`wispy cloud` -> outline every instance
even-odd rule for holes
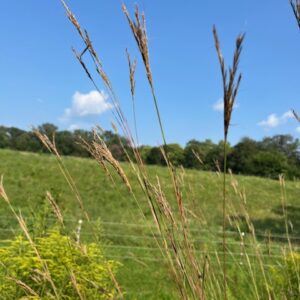
[[[224,110],[224,102],[222,98],[219,98],[221,99],[217,99],[219,100],[215,102],[212,107],[214,111],[223,112]],[[238,108],[239,107],[238,103],[235,103],[234,106],[234,108]]]
[[[64,121],[68,121],[75,117],[76,118],[82,118],[90,116],[100,115],[108,110],[112,109],[112,105],[108,101],[108,96],[105,92],[101,91],[100,93],[97,91],[93,90],[88,93],[84,94],[85,93],[75,92],[72,98],[72,103],[71,107],[65,109],[64,115],[61,119]]]
[[[218,101],[213,104],[213,110],[216,111],[222,112],[224,109],[224,104],[223,99],[220,98]]]
[[[288,111],[286,112],[280,116],[278,116],[274,113],[269,115],[266,120],[260,121],[257,125],[266,129],[274,128],[286,123],[288,120],[293,118],[294,117],[292,111]]]
[[[296,132],[300,133],[300,127],[299,125],[296,129]]]
[[[80,127],[78,124],[71,124],[68,128],[69,131],[74,131],[81,128]]]

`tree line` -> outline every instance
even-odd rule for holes
[[[259,141],[244,137],[235,145],[226,144],[228,156],[228,167],[236,174],[241,174],[261,176],[272,178],[277,178],[279,174],[284,174],[288,179],[300,178],[300,141],[289,135],[276,135],[271,137],[266,137]],[[193,140],[188,141],[184,148],[177,144],[169,144],[163,148],[175,166],[183,166],[186,168],[190,168],[209,171],[222,170],[224,158],[223,154],[224,142],[215,143],[208,139],[204,141]],[[39,130],[51,138],[55,132],[55,141],[58,151],[63,155],[69,155],[83,157],[89,157],[89,154],[80,144],[78,139],[82,138],[88,142],[92,142],[93,134],[91,131],[81,130],[70,131],[64,130],[60,130],[53,124],[46,123],[38,127]],[[13,150],[46,153],[47,151],[33,132],[23,130],[13,127],[8,127],[0,126],[0,148],[13,149]],[[121,136],[110,131],[104,131],[101,135],[114,157],[120,161],[127,161],[127,155],[132,155],[132,149],[128,140]],[[143,145],[138,147],[143,161],[147,164],[164,166],[166,163],[160,147],[155,147]]]

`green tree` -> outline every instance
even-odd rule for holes
[[[53,134],[58,130],[58,127],[53,124],[49,123],[45,123],[43,124],[39,126],[38,125],[38,130],[42,133],[47,135],[49,139],[52,139]]]
[[[143,161],[143,162],[147,162],[148,158],[149,155],[152,148],[152,147],[147,145],[143,145],[141,146],[140,146],[138,150],[139,150],[141,157]]]
[[[146,160],[146,163],[149,164],[164,165],[164,159],[160,147],[152,147],[151,150],[150,150]]]
[[[259,144],[255,141],[249,138],[245,137],[237,144],[233,147],[231,152],[228,157],[228,166],[234,173],[251,174],[253,171],[252,165],[251,167],[253,157],[257,154],[260,150]]]
[[[168,155],[168,157],[173,165],[176,166],[178,166],[183,165],[184,161],[184,151],[182,147],[178,144],[174,144],[176,143],[172,144],[168,144],[166,147],[166,152]],[[163,160],[163,164],[165,165],[166,164],[165,160]]]
[[[188,168],[204,169],[204,163],[206,160],[207,154],[212,150],[215,145],[212,141],[208,139],[203,142],[198,141],[193,139],[188,142],[184,150],[184,166]]]
[[[296,161],[300,159],[300,143],[298,139],[294,139],[291,135],[276,135],[272,137],[265,137],[260,143],[262,148],[266,150],[273,151],[277,151],[281,153],[287,157],[287,159]]]
[[[0,148],[9,148],[11,144],[11,135],[8,129],[9,128],[3,127],[5,126],[0,126]]]
[[[279,174],[287,174],[289,168],[286,157],[282,154],[278,152],[273,152],[259,151],[253,158],[251,162],[250,171],[251,169],[251,174],[259,176],[262,176],[277,179]]]
[[[220,141],[217,145],[214,145],[208,153],[207,153],[205,161],[205,168],[209,170],[215,170],[217,166],[222,170],[223,170],[224,158],[224,141]],[[226,146],[226,152],[229,156],[231,152],[231,147],[229,143],[227,143]]]
[[[16,150],[34,152],[38,152],[42,151],[42,145],[41,143],[35,135],[31,132],[24,132],[20,135],[19,135],[15,142],[15,148]]]
[[[73,135],[70,131],[65,131],[67,130],[63,131],[58,131],[55,135],[55,139],[57,148],[60,154],[65,155],[74,155],[75,141],[75,139]]]

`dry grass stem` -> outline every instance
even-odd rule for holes
[[[134,140],[133,140],[130,128],[122,110],[116,94],[114,90],[111,82],[107,74],[104,70],[102,64],[89,36],[87,31],[82,29],[82,28],[75,16],[68,6],[66,4],[64,0],[61,0],[67,14],[68,18],[73,25],[76,29],[85,45],[84,49],[80,54],[74,49],[72,49],[77,59],[83,68],[86,74],[91,81],[98,92],[101,92],[94,78],[86,65],[83,60],[83,55],[87,52],[89,53],[95,67],[96,71],[102,80],[109,94],[113,107],[112,113],[122,130],[124,134],[130,142],[134,145]],[[134,63],[132,65],[131,72],[135,70]],[[130,77],[134,78],[134,71]]]
[[[138,6],[136,6],[135,13],[136,22],[131,20],[127,9],[125,5],[123,3],[122,8],[123,6],[123,11],[127,19],[132,32],[136,41],[144,63],[146,70],[146,72],[150,85],[153,86],[152,74],[151,70],[149,57],[148,42],[146,27],[145,20],[145,16],[143,12],[141,16],[138,8]]]
[[[125,4],[122,4],[123,10],[134,37],[138,46],[139,51],[142,57],[146,71],[146,73],[151,90],[152,95],[158,120],[163,140],[165,147],[167,144],[166,139],[159,108],[154,87],[151,70],[149,57],[148,40],[146,28],[146,24],[145,17],[144,13],[140,14],[138,7],[136,5],[135,14],[136,22],[131,19]]]
[[[233,59],[232,67],[230,67],[228,71],[226,70],[225,63],[220,46],[220,44],[216,28],[214,25],[213,30],[213,34],[215,42],[215,45],[217,52],[221,69],[221,72],[223,84],[223,90],[224,112],[224,125],[225,137],[227,138],[231,117],[239,87],[242,77],[241,72],[238,76],[237,74],[240,56],[242,49],[242,45],[244,38],[244,34],[239,35],[236,40],[236,47]],[[227,78],[229,73],[229,79]]]
[[[234,54],[233,59],[232,67],[229,67],[228,71],[226,70],[225,63],[222,53],[216,28],[214,25],[213,30],[213,34],[215,43],[215,47],[217,52],[221,71],[223,86],[223,96],[224,110],[223,114],[224,130],[224,141],[223,154],[224,158],[223,179],[223,276],[224,280],[223,284],[224,292],[224,300],[227,300],[227,286],[226,263],[226,253],[227,249],[226,242],[226,220],[227,216],[226,209],[226,196],[227,198],[226,189],[226,183],[227,161],[227,148],[226,150],[228,133],[233,109],[240,84],[242,77],[241,73],[237,75],[240,56],[242,50],[242,46],[244,38],[244,34],[239,35],[236,40],[236,46]]]
[[[90,79],[92,79],[91,75],[84,63],[83,64],[82,58],[83,54],[87,51],[89,52],[95,64],[97,73],[99,74],[109,89],[113,88],[112,87],[108,77],[103,69],[102,64],[95,50],[87,32],[87,31],[82,29],[77,19],[65,2],[66,1],[60,0],[63,5],[65,9],[67,16],[70,21],[74,26],[82,39],[84,42],[86,47],[85,48],[82,52],[81,54],[77,53],[73,48],[73,52],[75,53],[76,57],[79,61],[88,75]]]
[[[87,298],[81,293],[80,288],[80,287],[77,282],[76,277],[73,271],[70,271],[70,276],[71,282],[73,286],[73,287],[77,294],[80,300],[84,300]]]
[[[46,192],[47,199],[49,202],[57,218],[62,225],[64,224],[63,216],[58,205],[57,204],[49,191]]]
[[[165,182],[157,176],[153,180],[144,165],[138,148],[135,143],[126,120],[119,105],[110,80],[103,70],[101,62],[94,48],[87,31],[82,29],[79,23],[74,15],[62,0],[69,19],[78,32],[85,45],[83,52],[73,51],[88,77],[99,90],[83,58],[86,53],[90,54],[97,71],[109,92],[115,107],[115,114],[118,122],[130,144],[131,150],[120,141],[121,146],[130,164],[148,204],[147,213],[140,198],[135,195],[131,185],[121,165],[114,157],[102,137],[100,130],[95,130],[92,142],[81,139],[80,143],[95,159],[113,181],[116,172],[135,200],[145,220],[149,226],[148,212],[150,211],[154,229],[149,228],[158,247],[167,262],[177,288],[180,299],[219,299],[223,297],[227,300],[227,290],[233,286],[231,282],[227,287],[226,264],[232,264],[236,267],[238,272],[244,272],[253,286],[249,289],[252,299],[261,299],[261,284],[267,299],[273,299],[270,277],[265,266],[265,254],[262,245],[258,242],[254,226],[246,209],[246,195],[231,173],[231,187],[235,198],[240,198],[242,208],[238,209],[233,202],[227,203],[226,177],[227,171],[227,139],[233,111],[242,77],[238,70],[244,35],[239,35],[236,40],[232,66],[226,68],[216,28],[212,29],[222,76],[224,108],[224,137],[223,200],[223,219],[222,242],[219,237],[219,232],[212,237],[218,239],[213,243],[223,247],[223,251],[216,251],[216,266],[208,254],[213,253],[206,244],[199,250],[190,225],[198,218],[199,210],[195,211],[185,203],[184,197],[188,192],[188,186],[185,182],[185,172],[175,168],[167,153],[168,149],[157,103],[150,63],[148,41],[145,18],[144,13],[140,13],[138,7],[135,8],[135,20],[131,18],[124,3],[123,10],[141,55],[153,98],[164,144],[161,148],[161,152],[169,172],[172,191],[170,198],[166,196]],[[129,71],[129,77],[136,131],[135,99],[136,84],[135,80],[136,60],[131,60],[129,53],[126,48]],[[236,241],[226,239],[226,229],[227,223],[236,227],[240,235]],[[46,147],[55,153],[55,143],[45,141]],[[241,222],[247,229],[247,238],[245,238],[240,226]],[[54,203],[49,200],[58,218],[61,218]],[[71,273],[73,286],[78,287],[75,276]],[[219,178],[222,172],[220,165],[216,161]],[[299,0],[296,0],[295,8],[298,16]],[[201,164],[203,163],[199,155],[193,152]],[[80,299],[84,298],[79,289],[77,293]],[[203,216],[203,220],[201,224],[207,224]],[[231,261],[226,261],[226,254]],[[294,112],[296,119],[300,118]],[[232,248],[235,244],[238,250]],[[114,281],[117,288],[119,283]],[[268,247],[270,254],[270,241]],[[113,126],[116,133],[117,128]],[[262,279],[262,283],[257,282]],[[121,291],[118,287],[119,295]]]
[[[294,116],[299,123],[300,121],[300,117],[293,109],[292,111]]]
[[[0,197],[2,197],[5,201],[8,205],[10,203],[9,200],[9,199],[4,188],[3,183],[3,175],[1,175],[0,186]]]
[[[132,189],[129,181],[119,162],[114,158],[111,152],[101,137],[95,129],[94,132],[94,139],[92,143],[88,144],[86,141],[82,140],[82,145],[96,160],[103,168],[107,174],[110,174],[106,164],[110,165],[117,173],[131,193]]]
[[[129,78],[131,90],[132,104],[133,111],[134,125],[135,132],[136,138],[136,142],[138,146],[139,142],[138,139],[137,126],[136,114],[135,103],[135,83],[136,85],[135,78],[135,74],[137,62],[136,58],[132,61],[130,57],[130,55],[127,49],[126,48],[126,53],[128,62],[129,70]]]
[[[33,132],[47,149],[48,149],[49,152],[55,156],[58,163],[59,168],[73,193],[74,193],[82,211],[83,212],[86,219],[89,220],[89,217],[84,207],[80,194],[74,181],[71,175],[68,170],[65,166],[61,157],[56,147],[55,140],[55,135],[53,135],[52,143],[50,140],[48,136],[44,134],[41,133],[38,129],[34,128],[33,127]]]
[[[290,0],[290,3],[295,17],[298,24],[299,29],[300,27],[300,0]]]
[[[137,61],[135,58],[132,62],[130,55],[127,49],[126,48],[126,53],[129,67],[130,79],[131,93],[134,97],[135,93],[135,73]]]
[[[6,278],[16,283],[16,285],[18,285],[21,289],[25,291],[25,293],[35,297],[38,299],[40,298],[38,294],[30,287],[25,283],[22,281],[15,278],[9,277]]]

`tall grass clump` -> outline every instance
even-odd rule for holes
[[[67,5],[63,2],[69,19],[76,28],[86,47],[82,53],[76,56],[88,76],[97,87],[95,80],[83,61],[83,53],[89,52],[102,81],[111,94],[118,120],[118,124],[122,129],[125,136],[131,143],[133,156],[127,152],[127,157],[148,205],[156,230],[149,228],[163,256],[168,263],[169,269],[177,289],[179,298],[184,299],[279,299],[273,286],[275,281],[270,270],[268,262],[272,264],[283,260],[288,256],[293,257],[294,249],[290,243],[287,252],[280,253],[280,247],[276,254],[268,255],[258,239],[255,227],[248,212],[245,192],[239,186],[233,175],[227,181],[227,154],[226,147],[231,119],[242,76],[238,71],[239,62],[244,38],[244,34],[237,36],[232,66],[226,69],[216,28],[213,28],[213,35],[217,52],[222,75],[224,108],[223,127],[224,138],[222,188],[222,233],[221,252],[214,249],[199,248],[195,246],[195,235],[191,229],[191,224],[205,224],[205,216],[200,219],[190,210],[186,206],[186,199],[184,175],[184,170],[176,168],[173,164],[168,154],[166,137],[155,91],[150,62],[145,16],[136,5],[135,12],[135,21],[131,18],[127,8],[123,3],[122,7],[141,56],[150,88],[163,142],[160,149],[166,163],[173,189],[172,196],[167,198],[159,176],[154,179],[149,176],[121,108],[117,101],[117,97],[107,73],[99,70],[99,58],[90,41],[87,31],[83,30],[76,18]],[[104,155],[99,149],[109,152],[100,136],[96,134],[92,144],[82,141],[84,146],[103,167],[105,162],[109,162],[108,155]],[[136,61],[132,62],[127,51],[131,92],[134,106],[135,84],[134,76]],[[141,208],[142,200],[137,198],[133,189],[128,190],[135,200],[147,225],[146,212]],[[227,241],[228,224],[238,232],[238,236],[233,240]],[[236,283],[247,286],[248,295],[239,295]],[[232,189],[236,195],[237,203],[227,197],[227,188]],[[130,184],[123,178],[125,173],[117,167],[110,163],[121,177],[126,186]],[[237,250],[240,254],[240,258],[236,260]],[[279,183],[284,187],[282,178]],[[136,124],[135,111],[133,107],[135,123]],[[287,238],[289,233],[287,229]]]
[[[134,121],[134,135],[119,103],[117,94],[87,31],[83,29],[78,20],[66,3],[61,0],[67,16],[81,38],[83,45],[82,51],[72,50],[88,78],[99,92],[101,83],[107,91],[114,108],[113,113],[116,123],[113,128],[116,133],[120,130],[130,144],[130,149],[124,146],[120,138],[120,144],[127,158],[132,173],[126,172],[123,164],[116,160],[102,136],[102,130],[99,126],[94,129],[91,142],[79,137],[78,143],[85,148],[103,170],[115,189],[122,187],[122,193],[127,193],[135,203],[145,228],[156,247],[150,250],[158,250],[161,265],[166,266],[172,283],[171,289],[176,289],[176,294],[167,295],[173,299],[237,299],[241,300],[254,299],[258,300],[297,299],[300,294],[299,256],[292,242],[292,229],[286,207],[288,200],[284,178],[280,175],[278,185],[284,222],[284,238],[286,243],[272,243],[276,236],[257,230],[249,212],[247,194],[244,187],[227,167],[227,146],[232,115],[242,77],[238,70],[244,38],[243,33],[237,37],[232,65],[227,68],[222,53],[216,27],[213,27],[213,36],[221,71],[224,104],[223,127],[224,146],[223,153],[223,169],[218,167],[216,173],[207,175],[220,193],[220,223],[209,226],[209,217],[202,212],[201,204],[196,201],[202,194],[194,196],[195,191],[188,181],[186,172],[183,167],[176,166],[168,152],[168,146],[157,97],[151,68],[145,16],[136,5],[133,19],[124,3],[122,8],[143,63],[161,133],[162,143],[160,150],[166,165],[167,180],[159,176],[157,172],[153,175],[145,165],[139,149],[138,128],[135,106],[135,76],[137,59],[133,60],[126,49],[129,71],[129,79]],[[127,298],[127,293],[122,290],[116,273],[119,264],[115,261],[106,259],[101,245],[98,241],[98,229],[93,224],[86,206],[79,190],[63,159],[58,152],[55,143],[55,136],[49,137],[34,128],[34,133],[54,157],[61,172],[80,209],[80,219],[90,225],[90,242],[81,240],[82,221],[78,225],[74,232],[70,232],[69,225],[55,198],[49,192],[45,195],[58,223],[42,234],[32,235],[23,216],[12,204],[1,180],[0,195],[19,224],[23,234],[9,241],[7,246],[0,249],[0,291],[10,293],[3,299],[26,297],[34,299],[110,299]],[[291,1],[295,16],[299,18],[299,3]],[[146,278],[148,269],[144,262],[138,261]],[[94,71],[90,70],[86,61],[87,55],[94,65]],[[194,153],[197,159],[202,160],[198,153]]]

